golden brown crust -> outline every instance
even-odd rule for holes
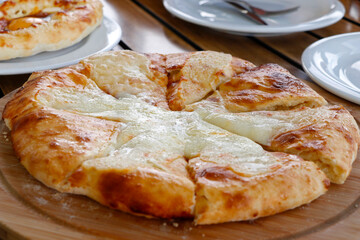
[[[350,113],[342,107],[337,106],[333,106],[328,109],[333,113],[325,119],[319,119],[318,123],[308,125],[276,135],[272,140],[268,148],[275,151],[280,151],[295,154],[307,160],[315,162],[326,174],[332,182],[340,184],[344,183],[352,168],[352,164],[356,157],[359,148],[360,140],[359,130],[356,123]]]
[[[59,71],[48,71],[34,74],[33,79],[29,81],[16,93],[14,98],[6,105],[3,115],[8,127],[11,128],[11,136],[15,153],[20,158],[21,162],[31,174],[47,185],[59,188],[62,181],[84,161],[91,158],[101,156],[105,154],[110,150],[113,140],[121,130],[122,125],[119,123],[83,116],[43,106],[37,99],[42,95],[47,93],[46,89],[55,87],[81,89],[86,87],[89,83],[85,76],[70,68]]]
[[[226,107],[229,111],[234,112],[254,111],[263,110],[283,110],[301,106],[317,107],[326,104],[326,100],[319,95],[299,79],[291,75],[288,71],[276,64],[267,64],[257,67],[238,75],[227,82],[219,86],[219,91],[224,101]]]
[[[102,5],[100,1],[96,0],[82,0],[72,1],[62,0],[58,1],[54,0],[22,0],[10,1],[8,0],[0,4],[0,60],[4,60],[13,58],[30,56],[45,51],[53,51],[70,46],[78,42],[94,30],[102,22]]]
[[[250,70],[255,67],[257,66],[246,60],[240,58],[234,57],[232,57],[231,63],[231,67],[233,71],[233,73],[232,77],[235,77],[240,74]]]
[[[141,54],[125,50],[123,51],[110,51],[103,54],[102,56],[90,57],[81,61],[81,63],[88,71],[88,77],[94,81],[103,91],[117,98],[121,98],[128,94],[133,95],[142,100],[153,105],[168,109],[168,104],[166,100],[166,89],[168,81],[167,74],[165,68],[165,56],[160,54]],[[120,65],[117,63],[119,62],[123,63]]]
[[[167,98],[169,102],[170,109],[177,111],[184,109],[186,105],[199,101],[208,94],[213,91],[222,83],[229,81],[231,77],[248,70],[255,66],[254,64],[239,58],[235,58],[226,54],[209,51],[202,52],[197,52],[181,54],[171,54],[167,56],[166,64],[166,68],[169,73],[169,82]]]
[[[284,153],[270,153],[265,151],[258,145],[246,138],[215,128],[210,131],[200,127],[189,132],[204,146],[199,153],[189,160],[189,171],[196,185],[195,191],[196,197],[195,214],[195,223],[200,224],[210,224],[231,221],[247,220],[270,215],[310,202],[325,193],[330,183],[325,174],[312,162],[306,162],[296,156]]]
[[[193,52],[189,52],[185,53],[180,53],[168,54],[166,57],[166,61],[165,66],[167,70],[167,71],[171,72],[172,71],[181,70],[181,68],[183,68],[187,61],[193,54]]]
[[[96,171],[89,169],[80,169],[77,173],[81,172],[87,177],[88,181],[81,183],[81,187],[88,185],[92,189],[86,189],[88,195],[101,203],[112,208],[139,215],[143,215],[151,217],[172,218],[177,217],[188,218],[193,216],[194,194],[194,185],[188,180],[183,179],[174,175],[148,169],[140,168],[136,170],[130,170],[128,169]],[[69,180],[73,181],[74,175]]]
[[[73,88],[79,90],[85,88],[90,85],[93,85],[93,83],[89,82],[86,75],[83,74],[88,74],[88,70],[81,65],[75,65],[70,67],[62,69],[59,71],[52,71],[52,70],[40,72],[36,72],[31,75],[28,80],[18,91],[13,98],[13,99],[8,102],[4,109],[3,118],[7,120],[8,127],[11,129],[12,127],[12,123],[18,121],[18,118],[25,115],[29,112],[36,111],[42,108],[42,104],[38,102],[37,97],[43,94],[47,94],[46,90],[50,88]]]
[[[150,162],[139,171],[138,165],[127,167],[120,166],[105,169],[88,167],[94,159],[105,158],[116,160],[126,157],[126,154],[114,158],[108,156],[119,148],[119,144],[127,142],[136,137],[136,132],[129,134],[122,133],[122,128],[130,129],[128,125],[117,120],[111,121],[98,117],[84,116],[91,113],[91,105],[78,106],[81,102],[70,99],[61,99],[62,95],[69,98],[71,93],[77,95],[90,97],[84,101],[94,101],[94,96],[101,97],[105,95],[90,78],[92,74],[92,68],[85,63],[53,71],[35,72],[24,86],[6,106],[3,116],[11,131],[14,150],[27,170],[35,177],[47,185],[62,191],[84,194],[110,207],[124,211],[142,215],[168,218],[179,217],[189,217],[193,215],[194,195],[194,187],[185,168],[186,161],[175,154],[166,155],[166,152],[144,152],[139,162]],[[152,63],[161,61],[161,55],[151,55]],[[132,154],[127,161],[134,162]],[[140,146],[139,150],[134,149],[135,152],[144,151]],[[110,97],[112,103],[119,100]],[[163,162],[159,161],[161,157],[166,157]],[[152,163],[154,157],[159,163]],[[102,110],[112,110],[111,106]],[[163,84],[160,77],[158,84]],[[61,96],[54,96],[53,91]],[[155,71],[161,72],[158,67]],[[87,107],[89,112],[84,111]],[[156,168],[165,169],[161,171]]]
[[[163,218],[184,217],[193,217],[192,209],[194,192],[184,188],[175,182],[172,176],[165,177],[161,178],[156,174],[150,172],[148,173],[142,171],[138,173],[120,174],[115,172],[103,173],[100,177],[98,184],[99,184],[99,191],[101,192],[105,205],[109,206],[117,209],[119,204],[124,204],[131,212],[150,215]],[[175,188],[179,188],[179,190],[175,190]]]
[[[330,185],[330,183],[326,176],[310,162],[304,162],[299,158],[281,153],[274,153],[279,159],[279,164],[270,172],[253,176],[244,176],[234,171],[230,168],[219,167],[212,163],[201,161],[201,157],[190,161],[190,167],[196,182],[196,193],[195,222],[198,224],[209,224],[233,221],[255,219],[260,217],[267,216],[290,209],[311,201],[324,193]]]
[[[44,183],[49,186],[56,186],[60,183],[85,160],[100,156],[105,155],[110,151],[112,143],[121,129],[121,125],[107,121],[68,113],[59,111],[52,111],[48,109],[39,109],[38,111],[34,111],[18,119],[13,127],[11,137],[15,153],[19,157],[21,162],[32,175]]]
[[[150,54],[145,54],[149,59],[150,60],[150,64],[149,68],[153,71],[154,75],[154,77],[153,81],[157,83],[160,86],[164,88],[166,88],[168,84],[168,80],[166,66],[166,56],[162,54],[152,53],[148,53]]]
[[[194,184],[190,179],[185,168],[187,164],[184,158],[171,150],[163,146],[158,146],[147,148],[144,140],[145,136],[141,135],[134,138],[108,156],[87,161],[80,166],[68,179],[68,191],[84,194],[91,197],[109,207],[136,214],[166,218],[183,217],[189,217],[193,216],[194,195]],[[136,142],[135,146],[131,147]]]
[[[262,111],[235,113],[231,113],[227,112],[222,103],[219,94],[215,94],[204,101],[193,105],[187,110],[193,110],[199,113],[205,121],[225,129],[236,134],[247,137],[260,144],[268,150],[284,152],[294,154],[299,156],[306,160],[315,162],[327,175],[333,183],[344,183],[350,172],[358,151],[360,140],[360,136],[359,129],[355,120],[347,110],[340,106],[325,106],[314,108],[302,107],[295,109],[283,111]]]
[[[140,54],[129,51],[103,53],[84,60],[79,64],[58,70],[33,73],[27,82],[6,105],[3,117],[11,132],[14,149],[23,164],[33,176],[49,186],[61,191],[86,195],[107,206],[137,215],[166,218],[183,217],[195,217],[196,224],[209,224],[230,221],[245,220],[274,214],[310,202],[326,191],[329,181],[314,163],[304,161],[292,154],[267,152],[258,144],[246,138],[219,128],[220,124],[210,124],[201,119],[202,115],[196,111],[192,113],[175,111],[207,97],[202,103],[221,114],[229,113],[224,106],[229,103],[229,92],[260,89],[274,94],[258,108],[291,108],[303,104],[313,107],[323,104],[325,100],[282,68],[271,65],[254,68],[253,64],[223,53],[205,52],[167,55],[155,54]],[[305,153],[304,147],[329,154],[342,153],[344,174],[340,171],[333,173],[344,180],[348,174],[359,143],[359,131],[352,117],[343,108],[332,107],[334,121],[316,122],[313,118],[298,120],[307,123],[272,136],[262,145],[290,153],[293,149]],[[245,105],[246,111],[258,109],[250,104]],[[267,111],[268,116],[277,115],[275,111]],[[233,82],[243,78],[244,84]],[[324,107],[312,109],[320,111]],[[342,144],[334,145],[342,139]],[[302,108],[290,112],[302,111]]]

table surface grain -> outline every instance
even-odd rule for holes
[[[330,103],[344,105],[354,116],[359,124],[360,118],[360,106],[339,98],[316,85],[304,72],[301,65],[301,56],[306,47],[320,39],[339,34],[360,31],[360,0],[341,0],[347,10],[344,18],[337,23],[325,28],[312,31],[295,33],[288,35],[268,37],[250,37],[227,34],[192,24],[175,17],[165,10],[161,0],[106,0],[104,8],[105,14],[119,23],[123,31],[121,42],[114,49],[127,49],[142,52],[170,53],[205,50],[221,51],[250,61],[258,65],[268,63],[276,63],[286,68],[294,75],[302,79],[327,99]],[[53,219],[47,219],[48,213],[38,213],[34,214],[32,210],[21,205],[22,197],[18,194],[11,194],[7,187],[10,180],[6,179],[8,173],[0,176],[0,239],[20,239],[24,238],[45,239],[89,239],[93,237],[91,233],[77,229],[70,229]],[[360,201],[360,190],[355,186],[360,185],[360,167],[357,159],[355,172],[349,184],[344,191],[344,204],[347,216],[334,219],[326,219],[322,222],[323,228],[318,231],[311,231],[298,235],[283,235],[288,237],[280,237],[276,239],[360,239],[360,212],[357,208]],[[26,81],[30,74],[0,76],[0,87],[3,97],[21,86]],[[0,158],[11,154],[11,148],[5,144],[6,148],[0,147]],[[35,228],[30,226],[36,219],[40,222],[34,226],[44,236],[40,238],[29,230]],[[12,211],[4,211],[7,207],[17,209],[22,213],[17,216],[10,215]],[[137,220],[137,218],[126,217],[128,221],[141,222],[142,226],[148,224],[148,220]],[[22,217],[29,221],[22,224],[18,223],[15,217]],[[4,106],[9,96],[5,96],[0,103],[0,107]],[[47,223],[48,231],[40,230],[42,225]],[[194,239],[205,239],[203,234],[198,234]],[[229,239],[233,239],[231,233],[226,232],[230,235],[220,235]],[[355,192],[354,196],[345,199],[350,193]],[[156,236],[166,236],[153,234],[151,239],[156,239]],[[189,235],[184,235],[186,239],[192,239]],[[231,225],[235,232],[240,232],[235,230],[236,225]],[[260,239],[270,239],[272,236],[264,237]],[[214,230],[211,234],[217,238]],[[95,234],[95,239],[102,239]],[[20,183],[13,179],[15,185]],[[115,237],[121,239],[121,234]],[[123,239],[129,239],[124,234]],[[242,239],[239,235],[237,239]]]

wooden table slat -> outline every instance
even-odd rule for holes
[[[360,24],[360,1],[358,0],[341,0],[346,10],[346,12],[345,17],[359,24]]]
[[[353,32],[359,32],[360,30],[360,25],[354,24],[346,20],[342,20],[328,27],[315,30],[311,31],[314,33],[320,36],[321,37],[327,37],[339,34],[341,34]]]
[[[291,70],[292,72],[300,77],[307,77],[299,68],[295,67],[287,61],[283,59],[277,54],[271,51],[251,38],[224,33],[209,29],[186,22],[173,16],[163,7],[162,2],[158,0],[154,1],[148,0],[139,0],[140,3],[159,17],[161,18],[178,31],[205,50],[209,50],[220,51],[232,54],[235,56],[246,59],[258,65],[261,64],[271,62],[276,62]]]
[[[261,218],[252,223],[243,222],[221,224],[210,226],[193,226],[190,221],[180,221],[178,226],[164,220],[141,218],[106,208],[84,197],[72,195],[56,200],[49,192],[53,191],[32,178],[19,164],[8,141],[8,131],[1,121],[0,126],[0,140],[1,146],[0,157],[7,161],[0,161],[0,239],[119,239],[197,239],[275,239],[279,240],[290,239],[327,239],[355,239],[360,237],[360,213],[358,209],[360,201],[359,189],[360,185],[360,155],[355,162],[351,175],[343,186],[332,184],[328,193],[311,204],[267,218]],[[360,123],[360,107],[336,96],[319,87],[304,72],[301,67],[301,56],[304,49],[319,39],[339,34],[360,31],[360,0],[341,0],[347,10],[344,19],[328,27],[311,31],[271,37],[248,37],[228,34],[189,23],[171,15],[163,6],[162,0],[104,0],[104,14],[120,23],[123,31],[122,43],[114,49],[126,48],[141,52],[150,52],[167,53],[206,50],[222,51],[248,60],[258,65],[270,62],[276,63],[286,68],[297,77],[304,79],[314,89],[332,104],[343,105],[352,113],[358,123]],[[0,88],[6,94],[21,86],[31,74],[22,75],[0,76]],[[23,187],[27,183],[42,190],[31,194]],[[0,99],[0,117],[3,108],[10,95]],[[38,201],[37,196],[48,200],[46,205],[43,201]],[[285,225],[283,219],[289,220]],[[95,205],[97,210],[91,210]],[[332,216],[326,219],[322,216]],[[277,229],[276,234],[273,229]]]
[[[123,32],[122,40],[133,50],[140,52],[148,52],[169,53],[176,52],[195,51],[187,42],[183,40],[177,35],[168,29],[166,28],[155,19],[129,0],[123,0],[121,1],[108,1],[105,5],[105,12],[118,22],[122,28]]]

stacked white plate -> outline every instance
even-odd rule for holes
[[[338,21],[344,16],[345,10],[343,5],[337,0],[278,0],[277,3],[284,1],[300,5],[297,10],[285,13],[272,15],[268,15],[260,17],[269,25],[260,25],[250,20],[239,12],[236,8],[224,2],[211,0],[164,0],[163,2],[166,9],[174,15],[186,21],[203,26],[222,31],[229,32],[234,34],[258,36],[268,36],[286,34],[296,32],[307,31],[328,26]],[[247,0],[250,3],[254,0]],[[260,0],[265,2],[268,0]]]
[[[8,75],[21,74],[50,69],[54,69],[74,64],[78,62],[82,59],[98,52],[106,51],[111,49],[120,41],[122,33],[120,26],[115,21],[108,18],[104,17],[102,24],[89,35],[78,43],[70,47],[56,51],[39,53],[39,54],[33,56],[21,58],[17,58],[0,62],[0,75]]]
[[[343,98],[358,104],[360,104],[360,32],[352,33],[342,34],[322,39],[309,46],[304,52],[302,56],[302,62],[304,69],[315,82],[329,91]]]

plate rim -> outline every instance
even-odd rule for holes
[[[75,44],[55,51],[45,51],[40,53],[46,54],[50,54],[72,47],[87,38],[91,37],[92,34],[97,31],[103,26],[107,30],[107,34],[106,36],[110,41],[100,49],[89,54],[85,54],[84,56],[78,56],[71,60],[59,62],[60,63],[46,65],[34,66],[23,68],[6,68],[0,69],[0,76],[5,75],[11,75],[26,74],[38,71],[48,70],[55,69],[71,65],[78,63],[80,60],[97,53],[110,50],[111,49],[120,42],[122,35],[122,31],[121,27],[115,20],[108,17],[104,16],[101,24],[92,32],[87,36]],[[110,32],[108,31],[109,27],[106,26],[105,21],[111,25],[115,29]],[[27,56],[29,57],[17,58],[19,59],[24,59],[35,56],[37,55]],[[2,63],[7,63],[7,60],[3,61],[0,61],[0,68]],[[109,35],[112,35],[112,37],[108,38]],[[15,63],[16,64],[22,64],[19,62]],[[46,62],[46,59],[42,60]],[[75,50],[79,48],[78,46]],[[66,54],[71,54],[70,52]],[[8,60],[13,60],[12,58]]]
[[[166,9],[172,14],[177,17],[181,19],[189,22],[195,24],[205,27],[236,34],[237,33],[247,33],[252,35],[256,34],[260,34],[264,35],[269,34],[284,34],[312,30],[322,28],[333,24],[342,19],[345,14],[345,8],[343,4],[338,0],[327,0],[330,1],[334,1],[335,7],[327,14],[315,19],[291,26],[283,27],[276,27],[266,26],[258,25],[260,26],[252,25],[234,29],[233,27],[223,27],[211,26],[211,24],[186,14],[170,5],[168,1],[175,1],[173,0],[163,0],[163,4]]]
[[[325,43],[338,39],[346,38],[351,37],[355,35],[360,37],[360,32],[355,32],[351,33],[340,34],[333,36],[324,38],[315,42],[307,47],[302,54],[301,59],[302,64],[303,68],[308,75],[319,85],[330,92],[342,98],[352,102],[360,105],[360,95],[359,91],[355,90],[347,85],[337,81],[337,80],[332,77],[325,74],[325,72],[315,67],[315,71],[310,69],[310,65],[312,62],[312,58],[314,50]]]

